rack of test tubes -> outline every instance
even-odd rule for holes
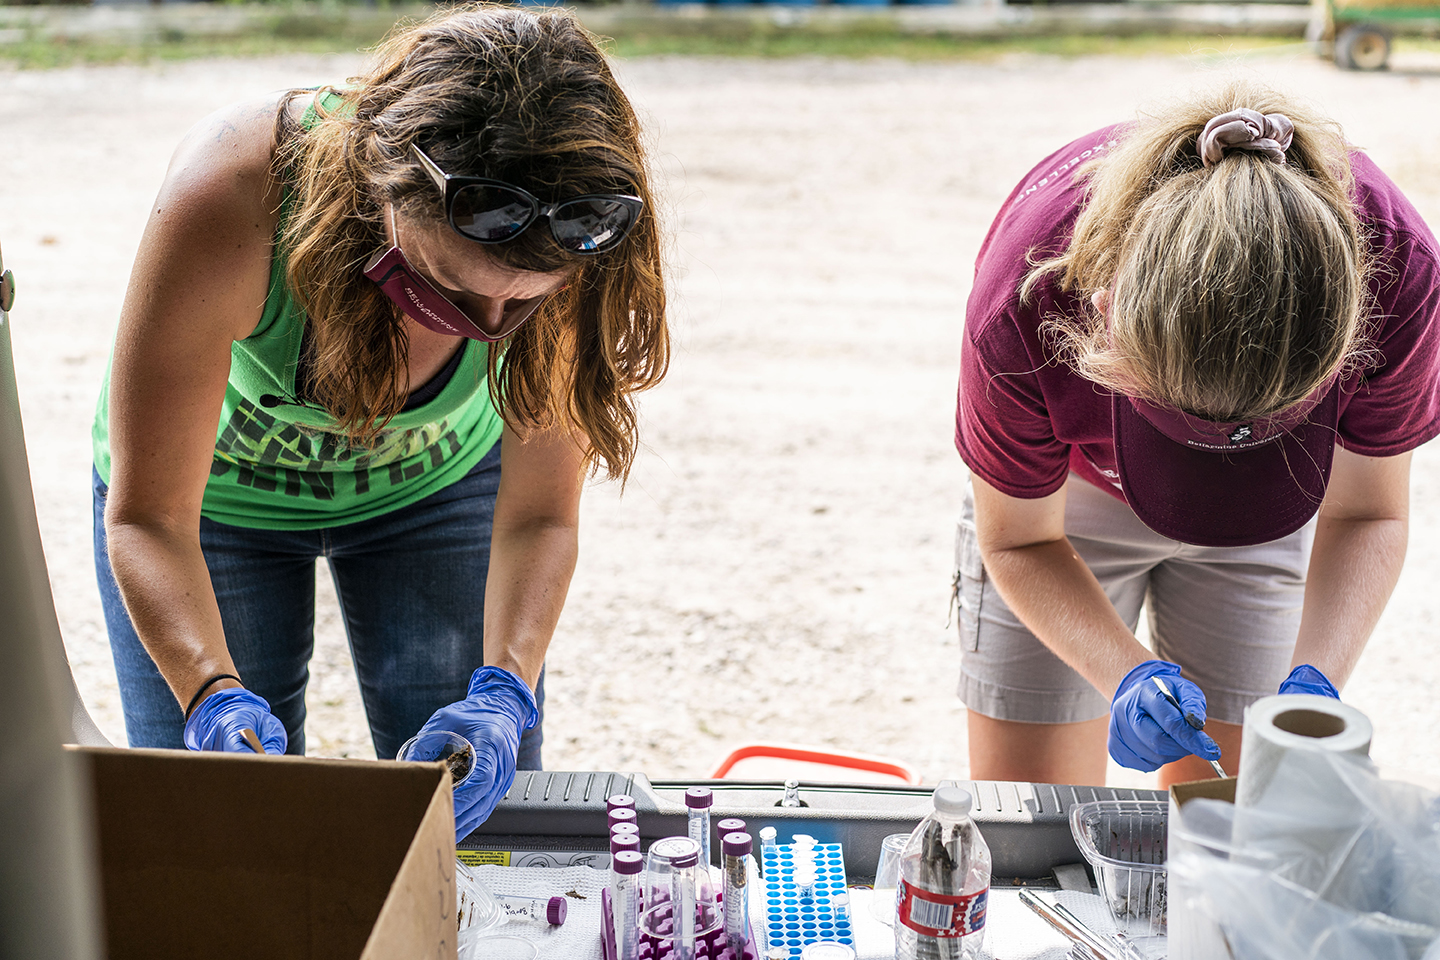
[[[654,841],[648,857],[641,855],[633,799],[617,795],[607,801],[611,840],[611,882],[601,895],[602,951],[605,960],[760,960],[748,916],[748,864],[753,844],[742,820],[725,818],[716,825],[722,833],[721,890],[714,890],[715,869],[711,867],[710,790],[694,787],[686,796],[689,813],[689,835]]]
[[[797,833],[789,845],[775,844],[773,827],[762,831],[762,871],[767,909],[766,926],[769,948],[785,950],[783,956],[800,957],[806,945],[818,941],[838,941],[853,947],[854,943],[841,844],[820,844],[812,837]]]
[[[739,956],[730,948],[723,927],[696,936],[692,956],[698,960],[760,960],[753,937],[748,937]],[[637,938],[636,960],[679,960],[687,951],[673,939],[656,937],[642,932]],[[617,944],[610,890],[602,890],[602,950],[604,960],[620,960],[620,948]]]

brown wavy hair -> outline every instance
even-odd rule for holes
[[[1244,82],[1231,82],[1215,92],[1196,96],[1120,133],[1120,144],[1081,171],[1089,190],[1067,250],[1035,264],[1021,292],[1028,299],[1043,278],[1083,299],[1082,315],[1048,317],[1044,326],[1059,357],[1085,378],[1120,393],[1171,406],[1212,421],[1232,422],[1272,415],[1298,403],[1365,352],[1364,322],[1369,260],[1352,198],[1353,181],[1347,147],[1337,126],[1273,91]],[[1230,149],[1221,161],[1207,169],[1195,149],[1199,136],[1211,118],[1240,107],[1289,116],[1296,128],[1283,165],[1254,152]],[[1108,321],[1085,299],[1097,291],[1109,292]]]
[[[574,270],[570,284],[489,355],[489,391],[506,423],[521,433],[570,423],[585,431],[590,468],[624,479],[639,444],[633,394],[658,384],[668,368],[669,352],[659,234],[637,119],[592,35],[563,13],[531,13],[492,5],[468,5],[397,30],[376,49],[374,67],[341,90],[292,91],[276,117],[273,172],[290,193],[290,213],[280,230],[289,287],[307,314],[311,397],[323,405],[353,439],[364,443],[401,409],[409,391],[404,317],[361,271],[366,260],[385,245],[385,204],[407,218],[444,223],[442,196],[409,152],[416,143],[448,173],[503,179],[547,200],[604,192],[633,193],[645,206],[624,242],[604,254],[580,257],[557,246],[541,223],[507,243],[475,248],[511,268],[529,271]],[[290,101],[313,96],[318,120],[307,128],[295,119]],[[340,95],[340,105],[322,106],[326,92]]]

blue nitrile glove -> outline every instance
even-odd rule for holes
[[[253,729],[267,754],[285,754],[288,741],[284,726],[270,711],[268,702],[247,689],[237,687],[224,689],[206,697],[194,710],[184,727],[184,743],[190,750],[253,753],[252,749],[240,732],[246,728]]]
[[[1339,693],[1330,681],[1320,670],[1309,664],[1303,664],[1294,668],[1287,678],[1282,682],[1278,690],[1278,694],[1310,694],[1339,699]]]
[[[1194,754],[1206,759],[1220,759],[1221,751],[1212,738],[1186,721],[1185,714],[1192,714],[1203,724],[1206,714],[1205,696],[1199,687],[1182,677],[1180,665],[1162,660],[1149,660],[1133,668],[1120,683],[1112,702],[1108,744],[1110,756],[1122,766],[1147,772],[1155,771],[1164,764]],[[1182,706],[1180,710],[1166,700],[1150,678],[1159,676]]]
[[[454,789],[454,809],[457,841],[461,840],[488,818],[496,805],[509,789],[514,779],[521,733],[537,724],[539,713],[534,695],[526,683],[513,673],[498,667],[486,666],[474,671],[466,699],[438,709],[421,729],[420,734],[435,731],[450,731],[464,736],[476,749],[475,767],[468,780]]]

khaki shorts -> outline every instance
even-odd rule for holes
[[[1305,580],[1316,521],[1282,540],[1246,547],[1203,547],[1180,543],[1153,532],[1121,501],[1072,473],[1067,484],[1065,528],[1071,544],[1094,573],[1123,620],[1134,632],[1144,606],[1156,657],[1181,664],[1185,676],[1198,684],[1206,694],[1209,717],[1240,724],[1245,706],[1275,691],[1288,673],[1300,623]],[[955,548],[961,655],[960,697],[969,709],[997,719],[1039,723],[1063,723],[1093,720],[1109,713],[1109,699],[1056,657],[1015,617],[986,574],[976,540],[973,497],[968,485]]]

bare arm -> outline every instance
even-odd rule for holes
[[[1342,686],[1352,671],[1397,582],[1407,548],[1410,454],[1381,458],[1366,457],[1336,448],[1330,481],[1320,512],[1308,571],[1301,625],[1292,665],[1310,663],[1322,671],[1337,687]]]
[[[562,609],[578,554],[578,509],[583,480],[582,447],[563,429],[535,435],[524,441],[507,428],[503,437],[501,482],[496,504],[485,602],[484,627],[485,664],[508,669],[534,688]]]
[[[972,475],[978,540],[985,567],[1008,606],[1039,640],[1109,699],[1131,668],[1154,657],[1126,627],[1088,566],[1072,548],[1064,532],[1065,487],[1048,497],[1032,500],[1010,497]]]
[[[259,320],[267,289],[278,196],[267,175],[275,99],[221,110],[192,130],[177,149],[143,235],[121,315],[110,382],[110,435],[112,467],[105,520],[112,568],[137,633],[183,708],[207,677],[237,672],[228,652],[214,594],[199,543],[200,507],[214,449],[215,433],[228,376],[232,341],[249,335]],[[210,691],[236,685],[226,680]]]

